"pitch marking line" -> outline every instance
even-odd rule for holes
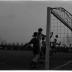
[[[65,63],[65,64],[57,66],[58,67],[52,68],[55,70],[65,66],[66,65],[70,64],[72,61],[69,61]]]

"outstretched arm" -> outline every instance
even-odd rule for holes
[[[28,47],[31,43],[32,45],[32,39],[31,41],[25,44],[24,47]]]

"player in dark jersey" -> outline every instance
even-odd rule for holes
[[[34,32],[34,33],[33,37],[29,43],[29,44],[33,44],[33,52],[34,56],[39,53],[39,39],[37,37],[37,32]]]
[[[38,61],[40,51],[39,44],[39,40],[37,36],[39,34],[36,32],[34,32],[33,37],[27,45],[31,45],[32,43],[33,47],[32,45],[33,51],[33,55],[32,64],[30,65],[33,65],[35,67]]]

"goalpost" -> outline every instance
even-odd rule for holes
[[[47,20],[46,33],[46,50],[45,63],[45,69],[48,70],[49,70],[49,57],[50,45],[50,27],[51,21],[50,23],[51,13],[50,15],[51,11],[51,8],[49,7],[47,7]]]

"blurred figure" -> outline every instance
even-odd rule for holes
[[[41,28],[39,28],[37,33],[38,33],[37,37],[39,41],[39,45],[40,53],[39,53],[41,57],[41,50],[42,42],[42,38],[43,34],[42,33],[43,29]]]
[[[45,37],[42,37],[42,42],[41,53],[42,56],[45,57],[45,53],[46,47],[46,42]]]
[[[41,41],[42,37],[46,37],[46,35],[42,34],[43,29],[42,28],[38,28],[38,37]]]
[[[40,52],[39,45],[39,41],[37,37],[38,33],[37,35],[37,32],[34,32],[33,37],[29,43],[29,44],[33,44],[33,48],[34,56]]]
[[[54,44],[54,53],[56,53],[56,46],[60,44],[60,43],[57,42],[58,36],[59,35],[55,35]]]
[[[56,45],[58,45],[57,41],[58,37],[58,35],[55,35],[55,38],[53,42],[52,41],[50,45],[51,47],[51,51],[50,55],[53,55],[51,54],[56,53]]]
[[[42,34],[43,29],[42,28],[38,28],[38,32],[36,33],[38,33],[37,37],[39,41],[39,42],[40,54],[41,56],[41,52],[42,50],[41,51],[42,43],[42,37],[46,37],[46,35]]]
[[[36,65],[37,65],[39,57],[40,50],[39,45],[39,40],[37,36],[39,34],[36,32],[34,32],[33,37],[28,44],[25,45],[31,45],[32,43],[33,47],[33,57],[32,64],[34,68]]]

